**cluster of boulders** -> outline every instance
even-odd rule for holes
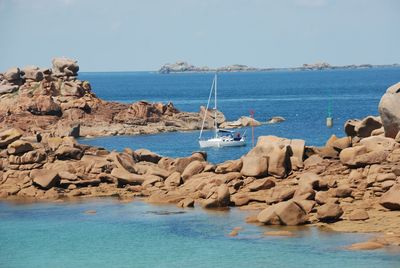
[[[348,136],[362,138],[371,136],[384,135],[384,136],[396,139],[396,141],[400,141],[400,111],[399,107],[400,99],[400,82],[389,87],[386,92],[382,97],[380,101],[378,109],[380,116],[369,116],[361,120],[356,119],[348,120],[345,124],[345,131]]]
[[[340,220],[362,221],[370,218],[369,212],[377,209],[400,210],[400,144],[393,139],[380,136],[364,138],[357,144],[348,143],[346,148],[332,147],[339,152],[336,157],[321,154],[314,148],[305,146],[304,140],[292,140],[271,136],[263,136],[258,139],[257,146],[241,158],[215,165],[206,161],[207,157],[204,152],[194,152],[190,157],[176,158],[163,157],[145,149],[132,150],[127,148],[122,152],[112,152],[102,149],[79,144],[71,137],[57,137],[25,136],[19,129],[10,129],[0,133],[0,172],[2,179],[0,183],[0,194],[2,198],[20,198],[43,199],[73,198],[79,196],[99,197],[112,196],[123,198],[146,197],[149,202],[160,203],[175,203],[181,207],[189,207],[197,204],[205,208],[218,208],[232,206],[244,206],[261,210],[255,220],[263,224],[294,225],[319,222],[330,223]],[[377,163],[374,154],[385,155]],[[365,150],[353,150],[367,146]],[[355,157],[357,161],[347,161]]]
[[[129,135],[170,131],[200,129],[203,120],[202,113],[189,113],[181,112],[171,103],[166,104],[143,101],[127,104],[103,101],[95,96],[88,81],[82,81],[78,79],[78,73],[79,67],[76,61],[68,58],[54,58],[52,62],[52,68],[45,69],[33,66],[22,68],[14,67],[0,74],[0,129],[17,127],[29,134],[39,133],[54,136],[76,136]],[[214,127],[213,119],[211,114],[206,119],[205,128]]]
[[[6,199],[21,198],[44,199],[74,198],[80,196],[94,197],[113,196],[121,198],[144,197],[151,203],[175,203],[181,207],[201,206],[205,208],[220,208],[235,206],[261,210],[248,221],[271,225],[329,224],[339,221],[367,222],[380,220],[376,213],[385,213],[386,220],[391,217],[398,221],[400,213],[400,150],[399,127],[400,117],[397,112],[400,106],[399,84],[395,84],[382,98],[379,109],[380,117],[368,117],[362,120],[349,120],[345,125],[346,137],[339,138],[333,135],[321,148],[306,146],[304,140],[265,136],[259,137],[257,145],[241,158],[218,164],[208,163],[205,152],[194,152],[191,156],[179,158],[164,157],[145,149],[132,150],[128,148],[121,152],[116,152],[80,144],[67,135],[44,135],[40,131],[33,133],[16,128],[11,128],[0,132],[0,197]],[[105,105],[109,114],[114,114],[114,119],[109,118],[108,125],[115,120],[132,124],[148,124],[160,118],[174,118],[178,113],[172,104],[164,105],[139,102],[121,110],[117,104],[108,106],[92,94],[88,85],[75,79],[70,87],[68,81],[78,69],[59,65],[56,70],[66,72],[61,80],[52,80],[38,84],[38,92],[51,92],[47,95],[31,93],[30,98],[43,98],[49,96],[48,105],[44,99],[26,111],[41,116],[60,116],[46,113],[52,107],[58,107],[62,115],[74,116],[65,107],[80,107],[83,112],[96,110],[91,101]],[[207,121],[214,122],[214,113],[203,108],[201,114],[207,113]],[[21,99],[29,93],[24,82],[19,89]],[[222,114],[217,113],[217,121],[222,124],[225,120]],[[50,119],[41,123],[47,129],[52,123]],[[148,121],[131,121],[147,117]]]

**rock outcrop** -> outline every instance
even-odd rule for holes
[[[305,142],[302,140],[290,140],[272,136],[260,136],[258,140],[256,147],[243,157],[243,161],[242,174],[256,177],[263,176],[268,174],[280,178],[284,178],[293,167],[296,169],[303,165]]]
[[[267,124],[274,124],[284,122],[286,119],[284,117],[278,116],[274,116],[276,117],[272,117],[268,119],[267,120]]]
[[[345,149],[340,152],[340,159],[342,163],[346,165],[358,167],[373,164],[377,164],[385,161],[391,152],[392,152],[397,148],[399,148],[399,146],[394,139],[382,137],[374,136],[376,137],[369,137],[362,140],[355,146]]]
[[[345,133],[349,136],[353,137],[357,136],[358,137],[368,137],[372,135],[373,131],[375,131],[381,128],[382,126],[382,122],[380,117],[374,116],[369,116],[361,120],[356,119],[348,120],[346,122],[344,126]]]
[[[75,60],[64,58],[54,58],[52,62],[52,69],[45,69],[34,66],[27,66],[22,69],[15,67],[9,69],[1,75],[0,88],[0,129],[18,127],[21,131],[32,135],[38,133],[49,136],[75,136],[136,135],[171,131],[200,129],[205,111],[202,107],[199,113],[180,112],[172,103],[163,104],[140,101],[130,104],[117,103],[104,101],[96,97],[88,81],[82,81],[78,79],[79,66]],[[207,111],[205,123],[205,128],[213,128],[214,120],[214,113]],[[218,111],[217,116],[218,125],[224,123],[226,119],[222,113]],[[79,131],[76,131],[76,126],[79,126]],[[52,124],[52,128],[47,127]]]
[[[243,116],[241,117],[235,121],[233,121],[223,122],[220,126],[221,128],[225,128],[227,129],[243,127],[252,126],[260,126],[261,124],[261,123],[253,118],[247,116]]]
[[[388,88],[386,92],[382,97],[379,104],[379,112],[382,119],[383,126],[385,131],[385,136],[388,137],[395,138],[398,133],[399,133],[400,129],[400,82]]]
[[[322,158],[317,151],[310,155],[303,140],[290,140],[273,136],[264,136],[260,137],[255,148],[242,158],[215,165],[207,162],[205,153],[195,152],[190,156],[176,159],[164,157],[145,149],[126,149],[122,152],[111,152],[98,148],[79,144],[71,137],[38,138],[25,136],[18,129],[10,129],[0,133],[0,175],[0,197],[4,199],[26,199],[33,200],[112,196],[122,198],[142,197],[153,203],[175,203],[180,207],[201,206],[208,209],[225,208],[230,206],[253,207],[260,209],[257,219],[261,223],[271,225],[338,224],[349,222],[366,223],[377,220],[376,213],[383,213],[382,209],[395,212],[400,209],[398,197],[398,176],[400,176],[400,145],[393,139],[379,136],[364,138],[352,147],[344,148],[340,154],[352,148],[365,147],[365,151],[357,155],[354,159],[370,152],[384,152],[385,158],[378,162],[355,165],[340,158]]]

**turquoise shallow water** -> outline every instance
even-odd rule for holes
[[[400,255],[382,250],[367,252],[356,252],[344,250],[344,246],[367,239],[368,235],[322,232],[315,228],[290,229],[299,236],[292,238],[279,238],[263,237],[262,232],[275,229],[244,224],[244,218],[249,213],[233,209],[226,211],[210,211],[199,209],[180,210],[174,206],[154,206],[138,201],[130,203],[121,203],[116,200],[87,200],[81,203],[45,203],[20,205],[0,203],[0,267],[172,267],[351,267],[400,267]],[[237,237],[226,236],[236,226],[244,227]],[[98,211],[93,216],[83,213],[88,209]]]

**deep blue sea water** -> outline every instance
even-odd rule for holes
[[[228,120],[235,120],[243,115],[249,115],[249,110],[254,110],[256,119],[262,122],[273,116],[282,116],[287,119],[284,123],[272,125],[264,125],[255,129],[255,137],[262,135],[275,135],[283,137],[305,139],[308,145],[323,145],[332,134],[344,136],[343,127],[345,121],[350,118],[362,118],[368,115],[378,115],[378,104],[381,97],[389,86],[400,81],[400,68],[375,68],[373,69],[306,71],[285,71],[242,73],[220,73],[218,83],[218,107],[226,116]],[[199,111],[199,107],[206,104],[214,73],[161,74],[148,72],[124,72],[122,73],[82,73],[79,77],[90,81],[94,92],[101,98],[112,101],[132,102],[142,100],[167,102],[171,101],[182,111]],[[199,149],[197,140],[199,131],[184,133],[172,133],[131,137],[111,137],[81,140],[82,142],[112,149],[121,150],[125,147],[138,148],[147,148],[163,155],[172,157],[185,156]],[[210,162],[221,162],[228,159],[237,159],[251,148],[251,131],[247,130],[248,146],[240,148],[207,149]],[[325,122],[328,112],[330,106],[334,120],[334,128],[327,128]]]
[[[319,231],[315,228],[288,229],[298,234],[293,238],[264,237],[263,232],[277,229],[244,224],[244,218],[248,213],[234,209],[224,212],[209,211],[200,209],[179,209],[174,206],[154,206],[137,201],[130,203],[121,203],[115,200],[86,201],[79,203],[50,203],[23,205],[0,203],[0,267],[14,268],[19,267],[28,267],[32,268],[53,267],[61,268],[68,267],[102,268],[113,267],[239,267],[400,267],[400,257],[399,253],[382,250],[361,252],[348,251],[343,248],[347,245],[367,239],[369,235],[345,234]],[[243,228],[237,237],[228,237],[229,232],[234,228],[239,226]],[[95,215],[84,214],[88,209],[97,211]]]
[[[86,200],[79,203],[0,204],[0,267],[45,267],[199,267],[400,267],[400,253],[383,250],[368,252],[355,252],[344,250],[344,246],[368,239],[369,235],[324,232],[314,228],[302,228],[294,230],[298,236],[294,238],[265,238],[261,233],[272,229],[245,224],[244,219],[249,213],[235,209],[225,212],[215,212],[199,209],[182,210],[172,206],[155,206],[140,202],[123,203],[110,199],[93,201]],[[219,74],[219,106],[230,121],[249,113],[250,108],[256,111],[256,119],[263,121],[272,116],[284,116],[287,120],[281,124],[261,126],[255,130],[256,135],[275,135],[292,138],[301,138],[311,145],[322,145],[331,134],[343,135],[343,124],[347,118],[358,118],[377,113],[377,107],[381,96],[388,86],[400,80],[400,68],[386,69],[344,70],[300,72],[232,73]],[[172,101],[179,109],[187,111],[198,111],[200,105],[204,105],[208,96],[213,74],[177,74],[163,75],[145,72],[130,73],[82,73],[79,78],[90,80],[95,94],[107,100],[130,102],[144,99],[151,101]],[[120,150],[125,147],[146,148],[167,156],[184,156],[199,149],[197,143],[198,132],[186,132],[129,137],[125,136],[83,139],[80,142]],[[239,157],[249,150],[251,146],[239,148],[207,149],[210,162],[218,162]],[[325,128],[325,119],[331,101],[335,125],[332,129]],[[228,233],[237,225],[244,228],[237,237],[228,237]],[[98,211],[94,216],[83,213],[89,209]]]

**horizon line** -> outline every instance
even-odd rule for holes
[[[213,67],[203,66],[211,69],[208,71],[193,71],[171,72],[172,73],[209,73],[217,71],[217,69],[231,66],[236,65],[242,65],[246,66],[250,68],[254,68],[257,70],[237,71],[219,71],[226,73],[233,72],[231,73],[244,72],[257,72],[280,71],[300,71],[304,70],[315,71],[322,70],[339,69],[344,68],[351,66],[355,66],[354,70],[355,69],[362,69],[364,68],[359,66],[368,65],[372,67],[365,67],[364,69],[369,68],[378,68],[380,67],[385,68],[385,67],[389,68],[391,67],[396,68],[400,68],[400,63],[396,63],[374,64],[365,63],[363,64],[358,64],[336,65],[330,65],[330,67],[319,69],[309,69],[303,66],[289,67],[255,67],[249,66],[245,64],[236,64],[226,65],[219,67]],[[167,63],[163,65],[158,69],[154,70],[113,70],[109,71],[105,70],[79,70],[79,73],[109,73],[113,72],[118,73],[141,72],[145,72],[152,73],[150,72],[158,73],[161,67],[171,63]],[[195,67],[199,66],[193,65]]]

